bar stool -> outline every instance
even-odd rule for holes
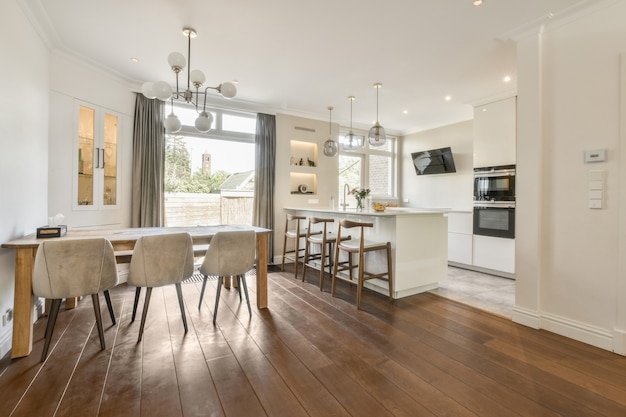
[[[300,239],[307,237],[307,231],[301,227],[306,218],[305,216],[301,216],[290,214],[286,214],[285,231],[283,243],[283,250],[281,270],[284,271],[285,259],[293,260],[295,264],[294,278],[297,278],[298,272],[298,264],[304,260],[304,248],[300,248]],[[291,239],[295,240],[295,250],[287,250],[287,239]],[[295,228],[291,228],[295,222]]]
[[[334,223],[334,219],[330,218],[324,218],[312,217],[309,219],[305,242],[304,259],[303,264],[302,281],[304,282],[307,267],[312,267],[320,270],[320,290],[323,290],[324,276],[324,269],[327,264],[328,272],[332,277],[333,253],[333,246],[337,240],[337,235],[332,232],[327,230],[327,223]],[[320,251],[311,253],[311,249],[315,245],[319,245]],[[316,230],[315,226],[321,223],[323,225],[321,230]],[[319,267],[312,262],[317,260],[320,261]],[[346,236],[341,240],[349,240],[352,236]]]
[[[335,251],[333,277],[332,282],[331,295],[334,296],[335,292],[336,279],[340,279],[354,284],[355,283],[352,277],[352,269],[358,269],[357,284],[357,308],[360,309],[363,285],[366,280],[377,278],[381,278],[387,276],[389,285],[389,294],[390,300],[393,300],[393,288],[391,246],[391,242],[373,242],[365,239],[364,232],[366,227],[373,227],[373,223],[356,222],[344,219],[340,221],[337,236],[337,242]],[[386,251],[387,261],[387,270],[379,273],[371,273],[364,270],[364,254],[372,251]],[[360,235],[359,239],[342,240],[342,229],[348,229],[356,227],[360,229]],[[340,251],[346,252],[348,256],[348,261],[339,261]],[[352,254],[358,254],[358,264],[353,264],[352,259]],[[339,276],[338,273],[344,271],[348,271],[348,277]]]

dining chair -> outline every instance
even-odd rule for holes
[[[357,272],[356,282],[357,286],[357,308],[360,309],[361,303],[363,285],[366,280],[378,278],[387,280],[388,282],[390,300],[393,300],[392,257],[390,242],[377,242],[369,240],[365,238],[365,228],[373,228],[373,223],[358,222],[345,219],[340,221],[337,236],[337,243],[335,249],[334,263],[331,292],[332,297],[335,293],[336,280],[340,279],[355,285],[352,275],[352,271],[356,268]],[[387,261],[386,270],[376,273],[372,273],[365,270],[365,254],[374,252],[375,251],[381,251],[385,252]],[[358,238],[347,240],[342,240],[342,235],[345,235],[347,229],[351,229],[356,228],[360,229],[360,233]],[[347,260],[340,262],[340,254],[342,251],[347,253]],[[353,262],[352,255],[357,254],[358,260],[356,264]],[[348,271],[348,277],[338,274],[344,271]]]
[[[215,305],[213,316],[213,322],[215,325],[218,309],[220,296],[224,278],[233,276],[237,277],[239,296],[241,301],[241,293],[242,287],[246,298],[249,314],[252,315],[245,275],[250,270],[254,267],[256,252],[256,241],[255,232],[251,230],[240,231],[225,231],[216,233],[211,240],[203,262],[199,270],[203,277],[203,281],[198,308],[201,308],[207,281],[209,276],[218,276],[217,291]]]
[[[99,296],[100,291],[104,293],[112,323],[117,324],[108,290],[118,284],[119,280],[113,247],[107,239],[101,238],[91,238],[86,239],[45,241],[41,243],[37,251],[35,259],[32,282],[32,290],[35,295],[51,300],[45,333],[45,340],[41,358],[42,362],[46,360],[54,328],[62,300],[72,298],[91,295],[100,342],[102,350],[106,349],[100,309]]]
[[[188,330],[181,285],[182,281],[192,276],[194,269],[194,253],[192,239],[190,233],[172,233],[140,237],[135,243],[129,269],[128,284],[136,287],[135,296],[131,321],[134,321],[142,287],[146,287],[146,291],[139,333],[138,342],[142,340],[145,323],[153,288],[174,284],[176,288],[185,334]]]

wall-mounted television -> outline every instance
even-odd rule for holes
[[[452,151],[450,147],[446,147],[442,148],[411,153],[413,164],[417,175],[422,175],[448,173],[456,172]]]

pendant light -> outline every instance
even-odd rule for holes
[[[328,106],[327,108],[329,111],[329,134],[328,139],[324,142],[323,152],[325,156],[329,157],[333,157],[337,155],[338,151],[338,145],[336,141],[332,137],[332,110],[335,108],[332,106]]]
[[[386,142],[386,135],[385,130],[380,124],[378,120],[378,90],[382,87],[382,83],[375,83],[373,88],[376,88],[377,94],[376,119],[374,126],[369,130],[368,139],[370,146],[375,147],[383,146]]]
[[[352,103],[356,98],[353,96],[349,96],[348,99],[350,102],[350,129],[348,135],[345,136],[343,140],[343,150],[356,150],[362,147],[363,145],[362,137],[354,134],[352,128]]]

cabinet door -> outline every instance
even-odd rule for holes
[[[119,173],[118,159],[119,155],[120,119],[119,114],[89,104],[77,103],[77,156],[74,169],[74,209],[85,210],[118,207]]]
[[[473,132],[474,140],[474,168],[504,165],[512,165],[516,164],[516,97],[506,99],[474,108]]]

